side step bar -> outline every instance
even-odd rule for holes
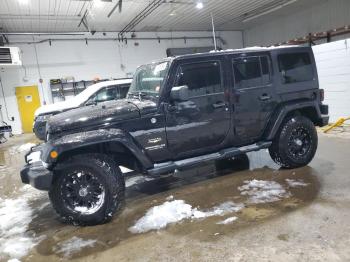
[[[269,148],[273,142],[267,141],[269,142],[261,142],[251,145],[238,148],[235,147],[233,148],[224,149],[218,152],[191,158],[176,161],[172,161],[161,163],[155,164],[153,169],[150,169],[146,172],[150,175],[154,175],[154,176],[175,171],[176,170],[180,170],[193,167],[198,165],[204,162],[208,162],[233,157],[242,154],[254,151],[260,151],[258,150]]]

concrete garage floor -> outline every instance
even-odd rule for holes
[[[16,245],[22,239],[28,239],[27,253],[20,261],[58,261],[70,259],[77,261],[350,261],[350,174],[349,169],[350,139],[320,134],[318,153],[310,166],[293,170],[279,170],[269,157],[266,151],[249,154],[247,158],[220,162],[162,178],[147,181],[139,177],[130,178],[127,182],[127,204],[123,211],[108,224],[92,227],[76,227],[60,223],[48,202],[47,194],[39,192],[21,184],[19,178],[19,171],[24,162],[22,153],[17,152],[14,147],[28,142],[35,142],[33,136],[21,136],[13,139],[4,145],[0,145],[0,261],[7,261],[10,257],[1,251],[3,248],[11,249],[11,239],[15,241],[13,254],[24,246]],[[128,229],[152,207],[174,200],[181,200],[201,210],[208,210],[228,201],[245,204],[241,210],[221,216],[215,216],[199,219],[185,219],[177,223],[169,224],[165,229],[155,230],[139,234],[132,234]],[[243,195],[239,187],[254,179],[277,182],[285,191],[285,196],[270,203],[253,203],[249,201],[249,195]],[[13,223],[2,224],[6,209],[11,213]],[[238,217],[236,221],[228,224],[216,224],[232,216]],[[16,225],[23,230],[12,230]],[[25,221],[21,220],[22,215],[28,217]],[[288,181],[300,182],[289,185]]]

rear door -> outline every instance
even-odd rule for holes
[[[237,55],[232,57],[232,65],[234,88],[234,110],[235,136],[236,144],[242,145],[256,142],[261,135],[276,105],[275,93],[273,88],[271,75],[272,69],[271,59],[268,53],[241,56]]]
[[[202,153],[214,150],[224,141],[230,128],[231,121],[228,97],[225,96],[225,86],[224,67],[226,62],[222,56],[206,59],[198,59],[192,62],[184,62],[177,67],[176,72],[176,80],[173,87],[187,85],[189,89],[189,100],[184,102],[171,102],[170,106],[166,111],[166,128],[169,150],[173,153],[175,157],[180,157],[186,155],[186,153],[196,151]]]

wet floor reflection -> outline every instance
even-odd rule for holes
[[[36,209],[36,216],[30,224],[30,229],[37,235],[45,235],[46,239],[37,246],[36,252],[40,254],[43,262],[46,256],[64,257],[64,254],[57,251],[59,245],[75,236],[84,239],[97,240],[93,247],[87,247],[78,252],[71,255],[71,257],[82,257],[114,247],[122,241],[143,235],[129,233],[128,228],[134,225],[135,221],[144,215],[149,208],[164,203],[171,194],[176,199],[180,199],[193,206],[203,209],[209,208],[227,201],[232,201],[236,203],[245,203],[245,208],[235,214],[239,218],[233,225],[220,225],[216,223],[227,217],[213,217],[194,221],[186,220],[176,224],[169,225],[165,230],[169,233],[181,236],[185,235],[204,241],[211,241],[215,239],[217,234],[224,235],[231,234],[235,231],[287,213],[302,207],[311,202],[318,195],[319,185],[315,170],[309,167],[292,170],[280,170],[272,161],[266,151],[242,156],[236,159],[221,161],[156,179],[133,184],[127,188],[125,208],[108,224],[92,227],[76,227],[63,224],[59,221],[51,206],[47,204],[47,194],[42,196],[31,203]],[[243,185],[244,181],[252,179],[274,181],[280,184],[290,192],[290,197],[272,203],[254,204],[247,204],[247,196],[242,195],[238,188]],[[295,181],[302,181],[308,186],[302,187],[291,187],[287,184],[288,179]]]

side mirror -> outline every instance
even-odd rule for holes
[[[170,97],[172,101],[188,101],[189,99],[189,94],[188,89],[189,89],[187,85],[183,85],[185,86],[181,86],[173,87],[170,94]]]
[[[97,104],[96,101],[92,100],[94,99],[90,99],[85,103],[85,107],[86,106],[96,105]]]

